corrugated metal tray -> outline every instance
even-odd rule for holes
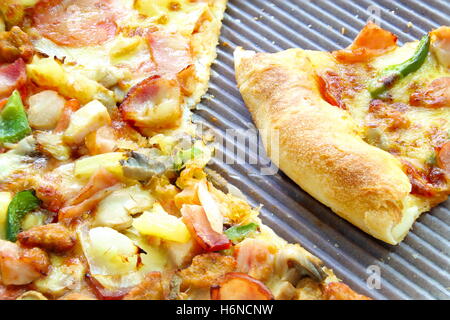
[[[297,0],[230,0],[224,21],[217,60],[213,68],[211,85],[208,95],[196,112],[196,121],[202,123],[213,131],[219,141],[226,141],[227,147],[219,146],[216,157],[210,167],[216,170],[231,183],[241,189],[253,205],[263,204],[262,217],[265,223],[290,242],[298,242],[333,268],[338,276],[355,289],[376,299],[450,299],[450,215],[448,202],[421,216],[404,242],[398,246],[390,246],[374,239],[338,217],[302,190],[281,172],[274,175],[261,175],[261,169],[268,160],[263,152],[249,148],[249,142],[237,141],[226,134],[228,129],[246,130],[251,126],[251,118],[235,85],[232,52],[237,45],[259,51],[274,52],[293,47],[318,50],[333,50],[347,46],[369,19],[378,21],[382,26],[399,36],[400,43],[418,39],[430,29],[450,23],[450,3],[446,0],[439,1],[387,0],[374,1],[362,0],[321,1]],[[381,289],[370,289],[366,283],[369,273],[368,268],[373,265],[378,266],[381,273]],[[227,164],[222,160],[225,154],[236,162]]]

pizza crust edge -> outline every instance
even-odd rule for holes
[[[257,53],[239,48],[235,51],[235,66],[237,83],[244,100],[253,118],[265,141],[270,141],[270,132],[278,132],[279,143],[265,143],[266,150],[274,163],[303,189],[342,217],[371,235],[390,244],[397,244],[402,241],[419,215],[436,204],[436,199],[425,200],[410,195],[411,185],[398,160],[392,155],[365,142],[358,134],[358,127],[352,118],[343,110],[329,104],[322,98],[314,78],[314,71],[308,55],[312,52],[299,49],[292,49],[273,54]]]

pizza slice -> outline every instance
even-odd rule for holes
[[[279,132],[280,144],[266,145],[268,153],[284,172],[306,191],[339,215],[371,235],[390,244],[396,244],[402,241],[419,215],[446,199],[450,190],[448,180],[449,171],[450,61],[450,27],[441,27],[424,36],[422,40],[398,46],[396,36],[370,22],[348,48],[332,52],[324,52],[293,49],[273,54],[257,53],[239,48],[235,53],[236,75],[239,88],[257,126],[266,136],[275,130]]]
[[[224,0],[143,1],[53,0],[31,1],[11,0],[0,4],[5,26],[0,38],[0,299],[123,299],[127,300],[176,299],[366,299],[341,282],[322,262],[298,245],[288,244],[260,222],[257,209],[251,207],[231,185],[227,193],[220,191],[205,168],[213,153],[205,138],[197,135],[189,113],[206,89],[225,4]]]
[[[30,1],[8,0],[0,6],[8,26],[18,26],[27,34],[36,53],[27,67],[28,78],[40,87],[54,89],[84,104],[94,99],[98,100],[109,108],[124,100],[132,87],[141,87],[132,91],[121,109],[125,119],[149,135],[165,130],[173,130],[183,125],[189,117],[189,109],[195,106],[207,89],[211,65],[216,55],[215,47],[217,43],[226,0],[181,0],[177,1],[161,0],[155,1],[109,0],[105,1],[93,0],[72,1],[52,0]],[[155,110],[137,109],[131,100],[146,98],[156,91],[152,88],[161,87],[157,99],[164,99],[165,95],[172,97],[172,103],[167,102]],[[14,55],[9,54],[8,60],[13,59]],[[13,47],[15,39],[10,35]]]

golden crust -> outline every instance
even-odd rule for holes
[[[238,48],[235,53],[236,74],[238,86],[257,126],[261,131],[264,141],[270,141],[269,132],[278,132],[279,143],[266,144],[266,149],[270,157],[285,173],[305,190],[339,215],[373,236],[391,244],[396,244],[402,240],[419,213],[429,209],[428,202],[417,206],[410,195],[411,185],[399,162],[394,156],[363,141],[358,132],[359,128],[347,112],[329,104],[321,97],[307,51],[293,49],[274,54],[255,53]]]
[[[210,68],[217,55],[216,46],[219,40],[220,30],[222,25],[222,21],[228,0],[214,0],[211,4],[211,21],[205,22],[200,31],[192,36],[191,44],[194,51],[195,59],[198,61],[197,66],[201,64],[205,70],[197,70],[196,73],[198,83],[191,97],[193,99],[189,106],[194,106],[200,102],[201,98],[206,92],[208,88],[210,75]]]

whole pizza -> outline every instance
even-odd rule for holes
[[[226,0],[2,0],[0,7],[0,299],[62,299],[69,300],[106,299],[144,300],[165,299],[244,299],[259,300],[282,299],[366,299],[341,282],[321,261],[296,244],[289,244],[260,222],[258,208],[251,207],[235,187],[219,186],[205,168],[213,153],[208,138],[197,135],[190,113],[206,91]],[[446,123],[439,122],[440,100],[433,95],[449,79],[442,77],[426,87],[417,82],[412,116],[435,122],[433,135],[438,152],[428,166],[443,169],[434,174],[433,182],[409,160],[407,173],[418,181],[414,196],[410,196],[410,183],[397,159],[375,148],[355,149],[363,171],[366,151],[378,160],[370,168],[379,166],[392,173],[388,186],[392,192],[381,202],[395,213],[404,197],[413,217],[425,208],[443,200],[447,190],[442,178],[448,165],[446,137],[439,138]],[[335,135],[345,135],[356,141],[357,129],[346,122],[346,111],[361,114],[342,98],[348,94],[346,87],[336,85],[341,76],[334,71],[331,56],[290,51],[281,60],[296,63],[295,73],[284,73],[282,64],[267,73],[290,85],[313,76],[322,84],[322,102],[309,108],[345,124]],[[391,100],[373,100],[369,138],[381,143],[385,129],[377,130],[379,122],[390,132],[412,126],[403,116],[395,94]],[[310,90],[306,81],[292,98],[290,87],[274,88],[275,97],[285,96],[285,102],[274,104],[280,118],[292,99],[321,99],[318,89]],[[378,64],[394,64],[414,51],[429,46],[426,38],[417,49],[411,44]],[[321,63],[321,72],[316,74],[310,65],[298,63],[292,59]],[[269,93],[261,92],[264,99],[253,101],[267,107],[273,99]],[[254,65],[263,68],[273,57],[255,59]],[[358,71],[346,66],[338,71],[351,73],[357,83]],[[355,59],[351,52],[335,53],[338,59]],[[367,189],[369,204],[381,194]],[[374,94],[382,96],[385,88],[375,82]],[[437,62],[432,59],[427,68],[431,75]],[[423,148],[427,158],[433,153],[425,142]],[[382,188],[387,178],[380,173],[378,185]],[[318,130],[335,131],[332,124]],[[243,78],[254,79],[246,70]],[[255,90],[268,81],[255,84]],[[296,143],[285,142],[294,148]],[[333,164],[332,156],[326,162]]]

